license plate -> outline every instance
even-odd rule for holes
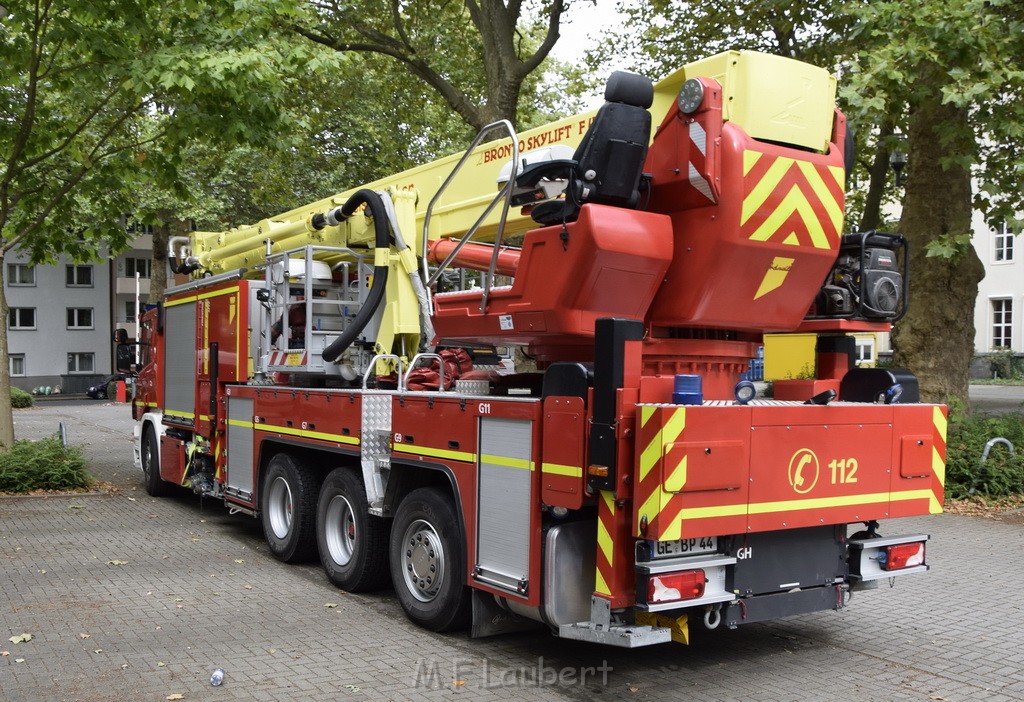
[[[702,537],[669,541],[662,541],[654,542],[654,558],[660,558],[718,552],[717,537]]]

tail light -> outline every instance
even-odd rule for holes
[[[648,581],[647,603],[652,604],[687,600],[699,598],[704,595],[707,579],[704,570],[699,569],[653,576]]]
[[[925,542],[915,542],[888,546],[880,553],[879,563],[884,570],[891,571],[921,565],[925,562]]]

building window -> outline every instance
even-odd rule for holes
[[[8,320],[8,328],[14,330],[19,330],[36,329],[36,321],[35,308],[10,308]]]
[[[23,377],[26,375],[25,362],[25,354],[11,354],[9,357],[9,368],[11,377]]]
[[[66,285],[70,287],[93,287],[93,267],[90,265],[66,265]]]
[[[67,308],[67,329],[93,329],[93,312],[92,308]]]
[[[1009,262],[1014,260],[1014,235],[1005,221],[1002,224],[997,226],[995,230],[994,260],[997,262]]]
[[[145,258],[125,258],[125,277],[134,279],[137,272],[140,278],[148,280],[151,276],[151,259]]]
[[[85,373],[90,373],[94,372],[94,353],[73,352],[67,354],[68,362],[68,374]]]
[[[29,264],[13,263],[7,265],[6,281],[9,286],[35,286],[35,267]]]
[[[1010,348],[1012,343],[1012,299],[996,299],[992,301],[992,346],[993,350],[1006,348]]]
[[[857,366],[872,366],[876,363],[875,352],[875,337],[855,337],[855,361]]]
[[[134,300],[125,301],[124,311],[125,311],[124,317],[122,321],[132,324],[137,323],[136,312],[136,304]],[[140,306],[140,313],[142,310]]]

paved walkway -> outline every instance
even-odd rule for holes
[[[904,578],[894,587],[855,595],[848,609],[699,635],[694,646],[666,645],[629,652],[556,639],[543,632],[471,641],[465,634],[435,635],[408,624],[391,592],[350,596],[331,587],[316,564],[287,567],[270,558],[255,519],[229,515],[222,506],[187,495],[157,500],[147,497],[132,466],[128,408],[98,402],[82,406],[53,405],[16,412],[16,432],[22,439],[51,433],[64,416],[71,442],[84,446],[97,476],[123,486],[119,496],[0,498],[0,654],[0,700],[155,700],[178,694],[185,700],[492,700],[825,700],[846,699],[1007,702],[1024,698],[1024,606],[1014,592],[1024,564],[1024,526],[950,515],[890,522],[886,533],[930,532],[931,573]],[[227,670],[224,686],[212,689],[207,681],[215,666]],[[30,633],[32,641],[14,644],[7,637]]]

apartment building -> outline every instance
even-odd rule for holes
[[[989,226],[976,212],[972,243],[985,268],[985,277],[980,283],[975,305],[975,351],[980,354],[1009,350],[1017,354],[1024,354],[1024,327],[1021,322],[1024,311],[1024,253],[1020,252],[1021,242],[1004,222]]]
[[[139,294],[144,303],[149,291],[152,242],[150,235],[142,235],[135,240],[130,250],[104,261],[77,263],[63,256],[56,265],[32,265],[24,255],[14,252],[5,258],[4,285],[10,311],[7,322],[11,384],[29,392],[37,388],[50,388],[51,392],[78,393],[114,371],[112,329],[122,327],[135,334],[136,272],[139,276]]]

